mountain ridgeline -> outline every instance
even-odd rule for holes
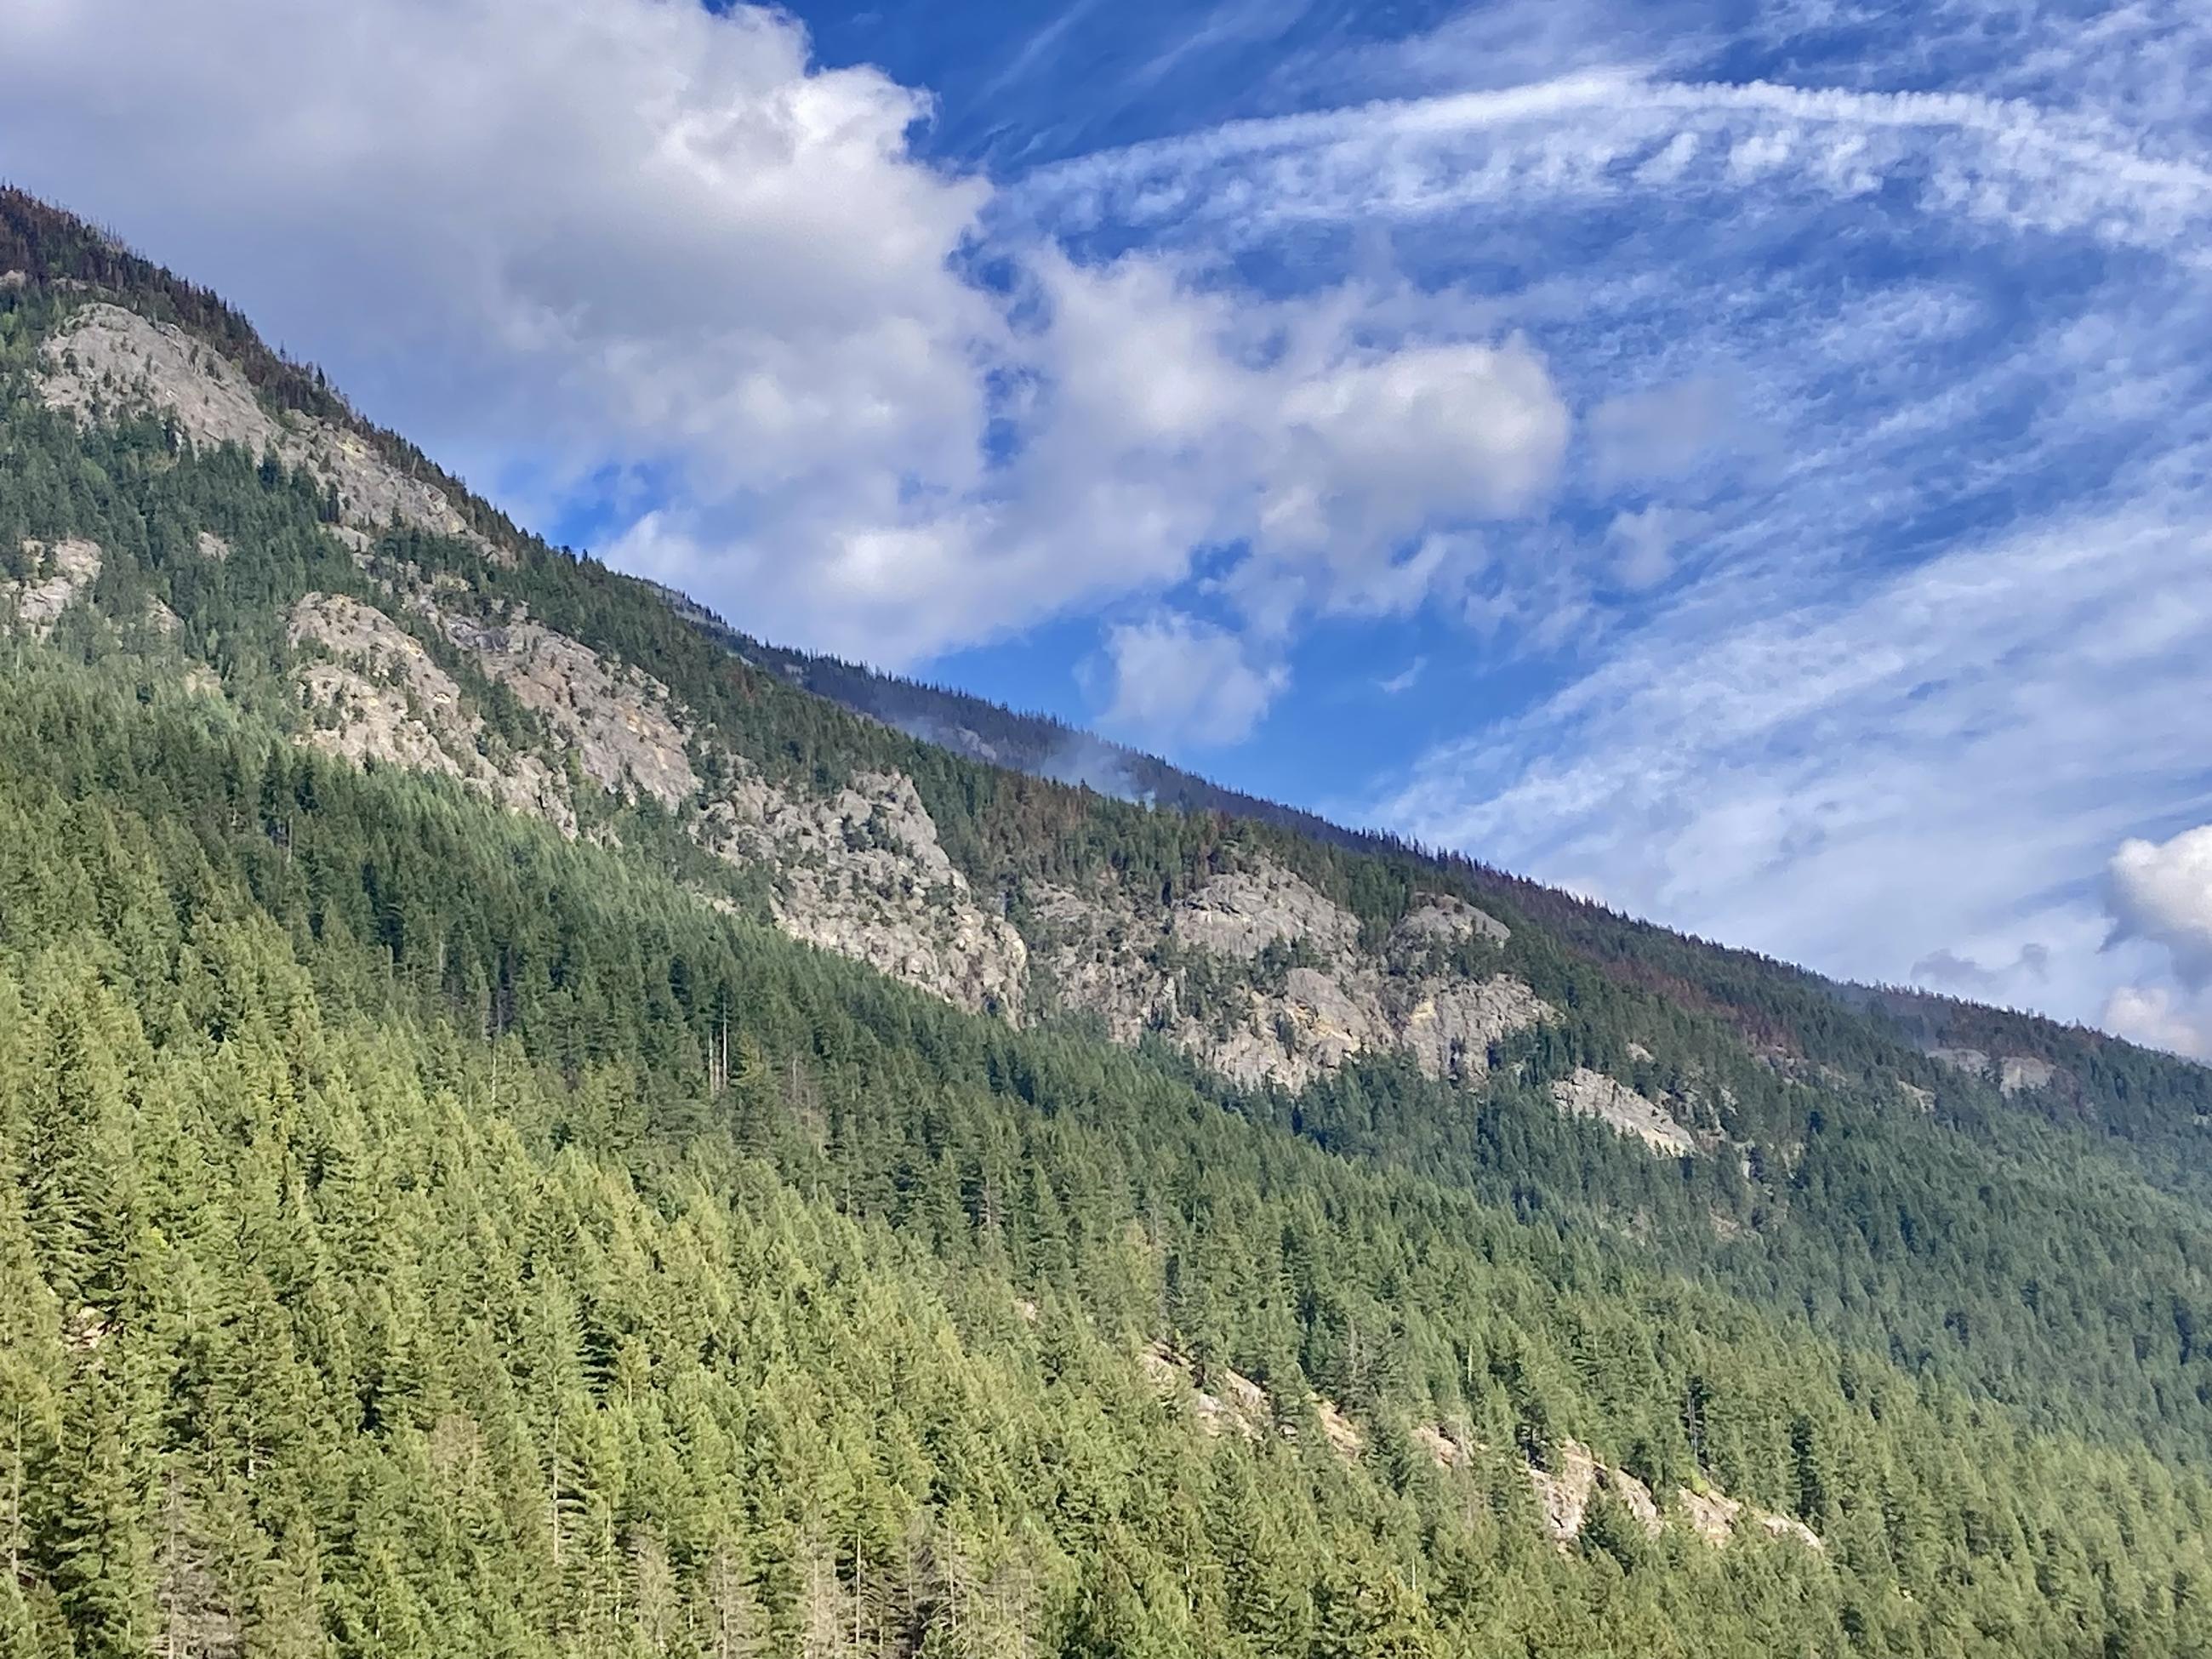
[[[1821,978],[1645,926],[1489,869],[1247,800],[1050,724],[751,641],[687,602],[530,536],[258,338],[236,313],[52,207],[0,193],[0,1651],[9,1655],[646,1656],[2183,1655],[2212,1653],[2212,1073],[2077,1029]]]

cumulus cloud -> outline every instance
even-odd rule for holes
[[[1233,743],[1246,736],[1289,683],[1288,671],[1279,664],[1263,665],[1250,661],[1238,639],[1218,627],[1179,613],[1166,612],[1143,621],[1115,626],[1107,635],[1113,674],[1113,700],[1104,720],[1109,727],[1165,744],[1212,746]]]
[[[2188,986],[2201,990],[2212,984],[2212,824],[2182,831],[2162,843],[2132,837],[2121,844],[2108,866],[2106,901],[2113,919],[2113,939],[2142,939],[2163,946],[2170,954],[2175,971]]]
[[[1102,469],[1163,520],[1181,519],[1181,543],[1239,544],[1249,555],[1222,584],[1256,629],[1279,635],[1304,611],[1401,612],[1422,603],[1453,568],[1454,530],[1537,507],[1557,474],[1571,422],[1543,361],[1522,341],[1480,338],[1483,319],[1452,300],[1356,283],[1273,302],[1209,283],[1160,257],[1128,257],[1094,268],[1047,252],[1036,263],[1048,324],[1039,342],[1042,383],[1030,447],[1012,469],[1031,498],[1051,501],[1093,488]]]
[[[2105,1003],[2099,1022],[2104,1028],[2130,1041],[2198,1060],[2212,1060],[2212,1010],[2181,997],[2164,986],[2125,984],[2114,988]]]
[[[118,226],[153,252],[240,299],[283,340],[307,340],[368,407],[543,517],[565,503],[641,500],[603,550],[768,633],[900,665],[1075,608],[1177,585],[1201,548],[1249,550],[1233,584],[1250,624],[1279,634],[1316,611],[1417,604],[1435,568],[1407,553],[1430,530],[1526,510],[1542,499],[1564,449],[1567,415],[1538,355],[1462,316],[1463,307],[1384,283],[1261,302],[1216,271],[1159,256],[1085,265],[1028,229],[989,223],[994,186],[919,158],[911,140],[929,100],[872,68],[822,69],[788,15],[749,6],[714,12],[685,0],[372,0],[339,9],[249,0],[216,9],[34,5],[0,58],[0,149],[18,179]],[[1011,279],[976,277],[979,255]]]

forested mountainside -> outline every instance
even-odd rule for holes
[[[2203,1158],[2212,1075],[2179,1060],[1992,1012],[1839,993],[1810,975],[1639,925],[1468,863],[1223,811],[1175,811],[991,766],[831,702],[660,592],[521,532],[198,291],[51,208],[0,195],[0,1647],[18,1654],[2180,1654],[2212,1652],[2212,1225]]]

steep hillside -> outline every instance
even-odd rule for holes
[[[865,702],[884,683],[762,648],[664,593],[524,534],[197,291],[49,208],[0,199],[0,1422],[9,1562],[0,1638],[21,1652],[2027,1653],[2203,1651],[2212,1447],[2212,1225],[2200,1175],[2212,1075],[2179,1061],[1981,1009],[1929,1010],[1647,927],[1474,865],[1189,793],[1126,755],[1129,799],[1047,776],[1053,731]]]

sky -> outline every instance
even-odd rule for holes
[[[1050,711],[1251,790],[1452,847],[1663,922],[1850,976],[2001,1001],[2212,1056],[2212,9],[2193,3],[1656,3],[1084,0],[769,10],[674,0],[13,1],[0,70],[0,174],[85,214],[242,306],[270,335],[550,537],[686,589],[744,629]]]

